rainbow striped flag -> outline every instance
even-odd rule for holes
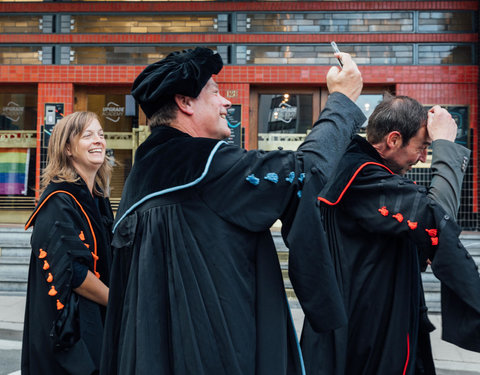
[[[29,148],[0,148],[0,195],[27,195],[28,168],[29,160]]]

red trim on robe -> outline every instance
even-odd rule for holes
[[[368,165],[376,165],[381,167],[387,170],[392,174],[394,174],[389,168],[384,165],[380,163],[374,162],[367,162],[363,164],[355,171],[355,172],[345,187],[336,201],[332,203],[325,198],[321,197],[317,197],[318,200],[328,205],[335,205],[339,203],[348,189],[350,187],[354,180],[363,168]]]
[[[405,375],[407,370],[408,365],[410,357],[410,347],[409,338],[409,334],[407,334],[407,354],[406,361],[404,367],[403,374],[401,375]]]

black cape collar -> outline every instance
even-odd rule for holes
[[[186,186],[190,186],[194,181],[198,181],[206,171],[216,149],[225,142],[214,139],[193,137],[174,128],[166,126],[160,126],[152,129],[152,133],[139,147],[135,156],[135,162],[130,174],[127,179],[122,194],[122,198],[116,216],[116,224],[138,204],[153,195],[176,190]]]
[[[172,127],[166,126],[159,126],[151,129],[151,133],[149,136],[138,148],[135,155],[135,162],[147,158],[149,155],[154,154],[157,147],[173,139],[184,138],[192,138],[191,136]]]
[[[356,135],[348,147],[345,156],[346,160],[352,159],[353,160],[360,158],[359,155],[363,155],[360,157],[365,161],[366,156],[373,161],[384,164],[383,159],[373,146],[364,138],[358,135]]]
[[[102,226],[99,212],[93,197],[90,192],[85,182],[80,178],[78,182],[74,183],[67,182],[51,183],[46,187],[39,200],[24,229],[26,229],[34,224],[37,217],[37,214],[43,206],[45,201],[49,199],[56,192],[60,193],[61,191],[65,191],[73,195],[81,206],[85,211],[95,228],[96,229],[101,230]]]
[[[385,164],[383,159],[377,151],[367,140],[357,134],[348,147],[345,154],[341,160],[337,168],[337,173],[330,180],[321,192],[319,193],[318,200],[330,205],[335,205],[340,201],[346,191],[362,168],[367,165],[377,165],[384,168],[387,172],[393,173]]]

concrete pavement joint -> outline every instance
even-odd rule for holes
[[[22,346],[22,342],[21,341],[11,340],[6,340],[0,339],[0,350],[21,350]]]

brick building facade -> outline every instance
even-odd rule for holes
[[[479,167],[478,108],[479,83],[478,32],[479,14],[478,1],[241,1],[35,2],[0,2],[0,152],[0,167],[3,154],[14,155],[17,150],[29,150],[17,182],[26,186],[22,191],[8,190],[10,176],[0,180],[7,188],[0,192],[1,222],[21,222],[34,206],[49,130],[58,118],[75,110],[92,110],[99,114],[107,134],[107,144],[111,153],[122,165],[115,168],[112,184],[112,202],[117,203],[136,148],[148,133],[146,118],[129,95],[131,83],[146,65],[162,58],[171,51],[201,45],[218,50],[226,65],[217,78],[221,91],[233,104],[230,122],[237,133],[231,141],[247,148],[273,149],[277,147],[294,148],[303,138],[312,122],[319,114],[327,96],[325,76],[334,61],[329,43],[334,39],[341,50],[352,54],[363,74],[364,88],[359,104],[368,116],[386,89],[398,95],[410,95],[426,105],[441,104],[450,110],[459,124],[458,141],[472,149],[472,159],[464,189],[460,221],[465,230],[480,230],[478,171]],[[428,165],[421,165],[414,172],[414,178],[428,182]]]

